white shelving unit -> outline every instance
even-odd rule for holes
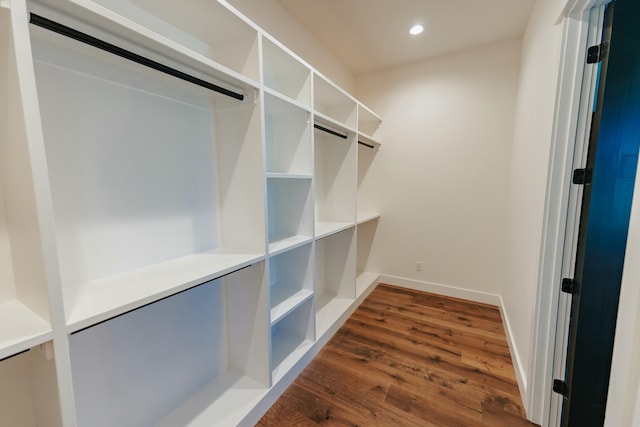
[[[23,427],[178,426],[253,425],[324,343],[378,280],[368,259],[379,214],[366,176],[379,146],[379,118],[222,0],[174,2],[147,0],[6,0],[0,3],[0,384],[0,424]],[[348,138],[312,130],[316,124]],[[365,152],[358,140],[376,148]]]
[[[324,335],[329,329],[350,306],[355,299],[356,249],[355,228],[352,228],[316,241],[316,332],[318,337]]]
[[[353,130],[357,128],[357,102],[345,92],[323,77],[318,74],[314,74],[314,109],[316,113],[316,118],[320,117],[326,122],[333,122],[340,124],[348,129]]]
[[[271,325],[275,325],[292,311],[313,297],[313,265],[311,255],[312,247],[310,243],[270,258],[269,262],[270,290],[270,313]]]
[[[253,262],[264,253],[263,240],[255,237],[264,234],[260,189],[261,174],[260,107],[253,102],[239,102],[230,110],[227,97],[122,60],[69,39],[33,29],[32,43],[56,226],[58,250],[69,329],[73,331],[166,296]],[[255,88],[247,87],[244,91],[255,96]]]
[[[58,427],[62,426],[59,405],[55,366],[51,354],[47,354],[45,350],[33,350],[10,358],[0,362],[0,412],[1,416],[0,423],[4,426],[28,427],[43,426]]]
[[[265,98],[265,124],[267,171],[272,177],[279,173],[285,178],[287,174],[293,177],[304,175],[311,177],[312,169],[311,134],[310,116],[309,112],[276,96],[266,93]]]
[[[356,280],[356,296],[359,296],[366,291],[369,287],[378,283],[379,273],[373,272],[369,262],[369,255],[372,249],[373,244],[378,223],[378,218],[362,223],[357,226],[357,241]]]
[[[311,108],[311,70],[284,50],[277,42],[266,37],[263,37],[263,51],[264,83],[266,87],[308,108]]]
[[[263,356],[268,350],[268,332],[266,302],[266,282],[264,262],[252,266],[79,332],[71,336],[72,366],[78,425],[106,426],[175,425],[185,425],[205,409],[216,423],[233,415],[233,409],[245,403],[245,398],[259,397],[270,386],[268,362]],[[210,398],[205,407],[198,407],[197,402],[202,400],[202,393]]]
[[[41,248],[32,174],[32,168],[28,150],[26,129],[28,124],[23,115],[23,106],[21,98],[21,86],[18,76],[20,68],[24,65],[16,55],[16,48],[27,41],[14,35],[9,10],[0,8],[0,64],[0,121],[0,207],[0,360],[52,339],[52,329],[49,322],[48,298]]]
[[[308,300],[278,322],[271,326],[271,340],[272,380],[273,384],[277,384],[284,376],[307,352],[311,347],[315,339],[314,328],[315,330],[313,311],[313,305],[312,300]]]
[[[356,177],[356,149],[353,140],[354,134],[341,127],[337,127],[316,118],[314,137],[315,187],[315,234],[318,239],[343,230],[354,225],[355,221]]]
[[[313,211],[311,178],[284,177],[280,178],[267,178],[268,229],[269,233],[269,254],[274,255],[309,242],[313,236]]]
[[[382,123],[382,119],[378,115],[362,104],[358,102],[358,126],[359,138],[368,143],[373,144],[379,147],[381,145],[378,139],[379,135],[379,131]]]

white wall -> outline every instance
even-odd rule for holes
[[[509,170],[521,42],[517,39],[488,45],[475,49],[413,64],[358,76],[356,82],[356,96],[384,118],[381,134],[383,145],[370,170],[366,189],[382,214],[377,230],[368,270],[416,281],[465,289],[472,293],[452,293],[460,296],[483,300],[483,294],[491,294],[487,301],[497,303],[496,294],[500,291],[505,269]],[[451,293],[451,289],[427,286],[427,289]],[[415,270],[416,260],[424,263],[421,273]]]
[[[354,76],[331,52],[307,31],[301,25],[288,11],[275,0],[226,0],[229,3],[300,57],[347,92],[353,93],[355,81]]]
[[[560,25],[555,25],[564,4],[558,0],[538,0],[535,4],[523,38],[520,81],[518,92],[511,158],[511,170],[508,178],[509,184],[507,263],[506,279],[502,283],[501,294],[505,321],[512,344],[512,352],[524,402],[528,402],[527,389],[530,374],[529,365],[531,360],[533,327],[538,281],[542,233],[543,229],[545,201],[558,77],[559,63],[562,40],[562,30]]]

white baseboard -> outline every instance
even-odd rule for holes
[[[433,293],[446,296],[499,306],[501,303],[501,299],[499,295],[445,285],[426,282],[411,279],[385,275],[380,275],[379,282],[415,290]]]
[[[527,407],[529,400],[527,384],[527,379],[519,352],[516,346],[509,318],[503,304],[502,297],[500,296],[500,301],[499,305],[507,339],[508,344],[517,381],[523,404],[525,406],[525,410],[528,416],[530,411]]]

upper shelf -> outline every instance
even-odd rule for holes
[[[345,92],[327,80],[317,74],[314,74],[314,109],[316,113],[320,113],[341,124],[349,129],[357,129],[357,102]]]
[[[64,2],[49,0],[39,0],[29,3],[31,12],[90,35],[159,62],[175,61],[167,66],[186,66],[211,77],[219,79],[219,84],[227,89],[244,92],[257,87],[259,78],[258,34],[255,29],[215,1],[203,2],[187,7],[175,8],[173,3],[148,0],[72,0]]]
[[[311,70],[293,57],[282,48],[274,42],[265,37],[263,40],[263,66],[264,82],[265,86],[290,98],[300,103],[305,106],[310,107],[311,101]]]
[[[378,131],[382,123],[382,119],[376,114],[361,103],[358,103],[358,132],[362,134],[366,135],[373,139],[376,139]]]

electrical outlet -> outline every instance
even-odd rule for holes
[[[416,262],[416,271],[422,271],[422,262]]]

